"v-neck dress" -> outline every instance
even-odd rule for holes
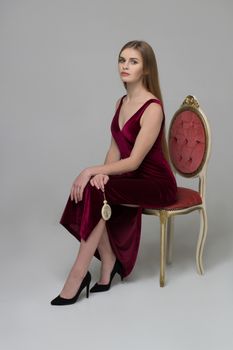
[[[117,144],[121,155],[121,159],[129,157],[140,129],[140,119],[147,107],[152,103],[160,103],[163,113],[163,119],[158,137],[138,168],[134,171],[129,172],[117,175],[109,175],[109,180],[105,186],[105,192],[106,198],[112,209],[112,216],[106,223],[106,228],[111,246],[116,256],[121,263],[123,268],[123,276],[125,277],[130,274],[135,264],[139,248],[141,233],[141,220],[143,208],[158,208],[167,205],[173,204],[176,200],[177,190],[177,186],[175,178],[167,161],[164,157],[162,150],[162,133],[165,121],[165,116],[163,106],[161,101],[157,99],[150,99],[145,102],[131,118],[126,121],[122,129],[119,126],[119,115],[123,100],[126,95],[124,95],[121,100],[112,120],[110,129],[113,137]],[[69,197],[63,213],[60,222],[72,235],[80,241],[82,239],[86,241],[93,230],[101,218],[101,210],[103,203],[103,193],[101,189],[98,189],[89,182],[84,189],[82,201],[76,203]],[[102,260],[97,248],[94,255],[97,259]],[[128,207],[120,204],[131,204],[138,205],[138,207]]]

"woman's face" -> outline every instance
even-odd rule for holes
[[[119,57],[118,66],[120,76],[123,82],[129,83],[133,82],[134,83],[141,80],[143,75],[143,59],[141,54],[138,50],[131,48],[125,48],[121,53]]]

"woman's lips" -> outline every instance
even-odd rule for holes
[[[130,75],[128,74],[130,73],[122,72],[121,75],[126,76]]]

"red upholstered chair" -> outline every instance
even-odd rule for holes
[[[173,117],[170,124],[168,136],[168,145],[171,164],[174,172],[186,178],[191,178],[198,177],[199,181],[198,192],[190,188],[178,187],[178,197],[177,202],[169,206],[151,209],[143,209],[143,214],[159,216],[160,220],[160,286],[163,287],[165,283],[165,268],[166,262],[171,264],[174,216],[189,213],[197,209],[200,214],[200,230],[196,250],[196,265],[199,275],[204,273],[202,258],[204,245],[207,233],[207,218],[205,201],[206,175],[207,163],[210,155],[211,139],[210,130],[207,119],[200,107],[198,101],[194,96],[188,95],[185,99],[181,106],[176,112]]]

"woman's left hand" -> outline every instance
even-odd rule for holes
[[[76,178],[73,183],[70,196],[71,196],[71,200],[75,200],[76,204],[79,201],[81,201],[83,197],[83,192],[85,188],[91,177],[91,176],[87,170],[88,169],[84,169]]]
[[[96,175],[92,177],[90,181],[91,185],[97,187],[95,188],[100,189],[100,187],[102,191],[104,191],[104,187],[107,182],[108,182],[109,178],[109,176],[104,174],[96,174]]]

